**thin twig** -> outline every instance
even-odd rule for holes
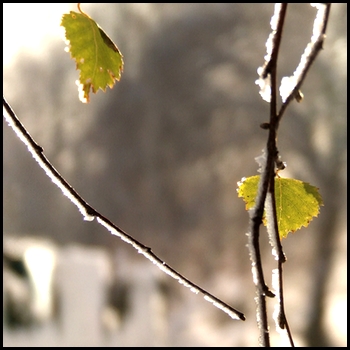
[[[109,230],[113,234],[119,237],[124,241],[134,247],[137,251],[143,255],[153,263],[161,270],[176,280],[181,284],[187,287],[196,294],[200,294],[208,301],[221,310],[229,315],[232,319],[245,320],[245,317],[243,313],[233,308],[208,292],[192,282],[183,276],[155,255],[150,248],[144,245],[115,225],[89,205],[74,189],[58,172],[52,165],[43,153],[43,148],[37,144],[19,120],[10,106],[3,97],[3,105],[5,110],[4,117],[20,139],[27,147],[29,151],[48,176],[77,207],[84,217],[84,220],[91,221],[96,218],[97,222]]]
[[[323,44],[326,37],[326,30],[330,13],[331,3],[325,3],[323,4],[316,4],[313,6],[317,7],[317,12],[314,23],[311,41],[306,47],[299,64],[291,77],[282,79],[280,91],[283,101],[283,103],[278,114],[278,125],[286,109],[292,100],[298,96],[302,84],[311,66],[319,52],[323,49]],[[286,86],[282,87],[284,83]]]
[[[260,79],[256,82],[262,87],[260,92],[263,98],[270,103],[270,123],[263,123],[262,127],[269,130],[269,138],[267,148],[267,154],[266,167],[269,171],[269,181],[261,178],[260,182],[264,184],[268,183],[265,206],[267,221],[267,228],[271,244],[273,248],[273,254],[276,258],[278,266],[273,273],[273,285],[278,301],[274,316],[276,323],[276,329],[280,332],[286,332],[291,346],[295,346],[287,320],[284,308],[283,283],[283,274],[282,265],[286,260],[281,243],[278,228],[275,195],[275,170],[271,173],[271,158],[274,158],[274,165],[276,168],[283,169],[284,165],[279,159],[276,141],[279,124],[284,112],[291,101],[295,98],[299,101],[302,95],[299,90],[304,80],[309,69],[322,47],[325,35],[330,9],[330,4],[318,4],[314,5],[318,10],[314,23],[313,34],[310,42],[307,46],[302,56],[299,64],[292,77],[284,78],[282,80],[280,91],[283,103],[277,115],[277,86],[276,81],[277,61],[279,46],[282,35],[284,12],[287,4],[275,5],[275,13],[271,25],[273,30],[267,42],[267,52],[266,61],[263,67],[259,68]]]
[[[283,79],[280,90],[283,101],[283,104],[277,117],[276,132],[283,114],[289,104],[296,96],[300,94],[299,90],[305,78],[308,71],[322,47],[330,11],[330,4],[317,4],[316,6],[318,11],[315,17],[313,28],[313,34],[310,42],[307,46],[300,60],[300,62],[292,77],[286,79],[288,84],[288,79],[296,83],[290,94],[286,97],[284,95]],[[281,333],[285,328],[291,346],[294,346],[294,343],[286,316],[284,306],[283,281],[283,274],[282,265],[285,260],[282,250],[282,248],[278,231],[278,226],[276,222],[274,222],[272,233],[281,249],[277,257],[278,263],[277,276],[274,288],[279,306],[275,315],[276,329]],[[274,188],[270,188],[273,199],[270,208],[274,212],[272,217],[276,218],[276,205],[274,199]],[[267,206],[266,211],[269,210]]]
[[[273,297],[274,295],[265,284],[260,254],[259,241],[259,231],[262,220],[265,204],[268,189],[274,181],[275,171],[275,161],[277,156],[276,135],[277,96],[276,77],[277,61],[283,26],[287,8],[287,4],[280,4],[275,6],[275,13],[271,22],[272,32],[268,40],[267,53],[265,65],[260,70],[261,79],[269,86],[268,93],[270,97],[270,119],[269,134],[267,144],[267,156],[266,163],[262,165],[262,172],[259,183],[258,193],[255,202],[255,207],[250,213],[250,224],[248,238],[248,246],[252,262],[253,280],[256,286],[257,318],[258,327],[260,332],[259,341],[261,346],[270,347],[268,320],[267,322],[266,296]]]
[[[290,328],[287,320],[286,315],[284,308],[284,299],[283,286],[282,261],[278,261],[278,265],[277,270],[273,271],[273,281],[274,279],[274,272],[277,274],[276,279],[276,283],[273,282],[273,286],[276,293],[276,297],[278,302],[276,305],[277,306],[276,311],[274,315],[276,326],[276,328],[279,333],[283,333],[284,330],[287,335],[288,339],[291,346],[294,347],[294,343]]]

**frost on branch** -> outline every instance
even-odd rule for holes
[[[271,100],[271,78],[269,74],[268,74],[266,78],[263,78],[261,77],[257,80],[255,82],[256,85],[259,85],[260,89],[260,91],[259,92],[264,101],[268,102],[268,104]],[[258,69],[258,73],[260,76],[263,70],[263,67],[259,67]]]
[[[310,43],[306,47],[304,52],[301,57],[299,64],[292,76],[288,77],[283,77],[281,81],[280,89],[280,95],[284,104],[287,99],[293,92],[297,86],[302,80],[304,74],[306,73],[308,66],[317,53],[319,48],[318,45],[322,45],[323,40],[325,39],[325,35],[323,33],[325,14],[327,8],[326,4],[312,4],[310,5],[317,8],[317,12],[313,27],[313,31]],[[299,102],[300,92],[295,96]]]

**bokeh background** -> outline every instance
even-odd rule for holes
[[[138,337],[156,315],[153,309],[132,323],[129,334],[123,327],[124,318],[108,332],[119,334],[109,345],[220,346],[255,346],[258,338],[255,314],[254,289],[247,246],[248,215],[236,193],[237,183],[241,178],[257,174],[258,166],[254,159],[266,145],[267,133],[258,126],[269,119],[269,105],[261,99],[256,84],[257,68],[263,64],[266,40],[269,35],[273,4],[83,4],[82,9],[93,17],[116,43],[124,56],[125,68],[121,79],[112,90],[92,96],[90,104],[84,105],[78,99],[75,64],[66,52],[59,25],[62,14],[76,10],[76,4],[4,4],[4,95],[32,136],[43,148],[48,159],[89,204],[136,239],[148,246],[161,258],[189,279],[246,314],[247,322],[235,321],[166,276],[159,276],[156,267],[127,245],[95,223],[85,223],[76,208],[51,182],[5,122],[3,126],[4,148],[3,208],[4,236],[17,248],[22,241],[48,241],[58,256],[71,246],[79,247],[79,251],[100,252],[111,264],[108,280],[119,287],[126,276],[136,270],[161,282],[156,289],[163,301],[162,332]],[[288,168],[281,175],[306,181],[320,188],[324,201],[320,215],[310,226],[290,235],[282,243],[288,260],[284,267],[285,307],[296,345],[309,346],[346,346],[346,309],[346,229],[347,183],[346,178],[347,4],[332,4],[325,45],[310,71],[302,88],[305,98],[301,104],[292,103],[281,123],[278,140],[280,153]],[[292,74],[306,45],[310,40],[316,10],[308,4],[290,4],[288,10],[279,61],[279,78]],[[271,284],[271,271],[275,266],[264,228],[261,241],[267,283]],[[5,334],[4,345],[12,345],[18,331],[26,338],[26,325]],[[111,282],[101,292],[106,303],[113,303],[113,290]],[[121,302],[115,304],[114,312],[127,316],[128,308]],[[60,312],[53,312],[45,324],[55,324],[60,317]],[[271,322],[272,344],[282,343]],[[268,306],[271,315],[275,302],[269,299]],[[51,336],[43,345],[53,345]],[[140,302],[137,309],[147,307]]]

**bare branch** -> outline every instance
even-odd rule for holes
[[[300,95],[300,88],[310,68],[316,57],[322,48],[326,35],[326,30],[329,17],[331,4],[329,2],[324,4],[312,4],[317,8],[317,12],[313,27],[313,32],[310,43],[306,47],[304,52],[302,55],[298,66],[291,77],[284,77],[281,82],[280,91],[283,103],[278,114],[278,123],[279,123],[289,103],[295,98],[299,101]]]
[[[277,107],[277,96],[276,79],[277,59],[282,35],[282,31],[287,8],[287,4],[275,4],[275,12],[271,20],[271,25],[272,31],[266,45],[267,49],[266,61],[263,67],[259,68],[260,79],[256,82],[260,85],[261,90],[261,94],[264,99],[270,102],[270,117],[269,134],[267,144],[267,158],[265,164],[262,164],[262,172],[259,183],[258,193],[255,202],[255,207],[250,213],[250,221],[248,239],[248,246],[252,263],[253,281],[256,286],[257,318],[258,326],[260,333],[260,344],[265,347],[270,345],[266,305],[266,296],[273,297],[274,295],[265,284],[260,254],[259,241],[259,231],[262,220],[267,192],[272,183],[274,186],[275,166],[275,161],[278,154],[276,144],[276,126],[277,120],[276,115]]]
[[[124,241],[134,247],[137,251],[143,255],[153,263],[161,270],[176,280],[181,284],[189,288],[193,293],[202,295],[204,299],[212,303],[213,305],[229,315],[232,319],[245,320],[244,314],[225,303],[189,280],[183,276],[155,255],[150,248],[144,245],[115,225],[89,205],[74,189],[58,172],[52,165],[43,153],[43,148],[36,143],[19,120],[10,106],[3,97],[4,115],[5,119],[28,149],[32,156],[43,169],[53,182],[61,189],[62,193],[68,197],[78,208],[85,220],[92,221],[95,217],[98,223],[105,227],[113,234],[119,237]]]
[[[277,330],[287,332],[290,344],[294,347],[294,344],[284,309],[282,265],[286,260],[281,243],[278,227],[275,197],[275,180],[276,170],[284,169],[284,163],[280,160],[276,143],[279,124],[284,112],[291,101],[294,97],[299,103],[303,96],[299,90],[311,65],[322,48],[330,10],[330,4],[314,4],[318,11],[315,18],[311,40],[307,46],[292,77],[284,77],[281,82],[280,91],[283,103],[277,115],[277,86],[276,82],[277,60],[283,25],[287,4],[276,4],[274,14],[271,20],[272,31],[266,43],[267,51],[264,65],[257,70],[260,76],[256,83],[260,88],[260,93],[263,99],[270,103],[270,122],[261,124],[261,128],[270,130],[267,145],[267,155],[258,159],[265,159],[266,163],[262,168],[262,174],[259,185],[259,191],[255,202],[256,206],[253,218],[259,223],[261,210],[266,209],[267,226],[272,252],[278,262],[278,268],[274,273],[274,288],[278,301],[275,316]],[[267,326],[259,325],[259,320],[263,320],[260,309],[257,314],[258,322],[261,332],[268,330]],[[266,306],[262,296],[256,299],[260,306],[261,310]],[[255,283],[264,283],[262,278]],[[258,235],[258,228],[252,233]],[[253,244],[258,245],[256,237]],[[262,273],[262,268],[256,270]],[[257,290],[262,290],[261,285]]]

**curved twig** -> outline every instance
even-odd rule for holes
[[[278,127],[284,112],[294,97],[299,103],[303,95],[299,90],[309,69],[323,45],[330,9],[330,4],[314,4],[318,11],[314,23],[312,38],[301,57],[300,62],[292,77],[286,77],[282,79],[280,90],[283,103],[278,114],[277,111],[277,85],[276,81],[277,61],[279,46],[282,36],[283,25],[287,4],[276,4],[274,16],[271,21],[272,32],[267,42],[267,52],[265,64],[258,71],[260,78],[256,83],[260,86],[263,99],[270,103],[270,123],[262,123],[261,127],[269,130],[267,146],[267,156],[258,158],[263,160],[261,165],[262,173],[259,185],[259,191],[255,203],[257,203],[252,218],[259,223],[258,228],[251,223],[256,231],[251,231],[255,244],[257,245],[261,215],[265,207],[267,220],[267,229],[272,247],[278,264],[277,268],[273,273],[273,286],[277,299],[276,311],[274,315],[277,330],[286,332],[291,346],[295,346],[287,320],[284,308],[283,285],[283,274],[282,265],[286,260],[282,247],[278,228],[275,197],[275,169],[280,170],[284,168],[284,164],[279,158],[276,140]],[[266,303],[262,292],[265,287],[262,277],[256,281],[258,296],[257,300],[258,304],[258,323],[262,345],[269,346],[268,331],[268,326],[263,323],[267,317],[261,313],[266,311]],[[260,257],[257,261],[253,260],[253,270],[255,262],[261,264]],[[256,267],[258,272],[263,268]],[[257,249],[254,244],[253,249]]]
[[[200,294],[208,301],[221,310],[229,315],[232,319],[245,320],[244,314],[230,306],[183,276],[155,255],[150,248],[144,245],[115,225],[87,203],[63,177],[59,173],[52,165],[43,153],[43,148],[37,144],[19,120],[10,106],[3,97],[3,104],[5,112],[4,117],[20,139],[27,147],[29,151],[37,162],[43,169],[50,178],[61,190],[78,208],[84,217],[84,220],[91,221],[96,218],[97,222],[109,230],[113,234],[121,238],[122,240],[131,245],[160,269],[196,294]]]
[[[272,32],[268,40],[267,53],[265,65],[259,71],[263,86],[265,83],[270,87],[266,92],[266,96],[270,103],[270,117],[269,134],[267,144],[267,158],[261,166],[262,172],[259,183],[259,187],[254,209],[250,212],[250,220],[248,240],[248,246],[252,262],[253,280],[256,287],[257,319],[260,335],[259,339],[262,346],[269,346],[270,344],[266,305],[266,296],[275,297],[265,284],[260,254],[259,241],[259,229],[261,224],[264,211],[266,198],[268,190],[274,182],[275,170],[275,160],[277,155],[276,138],[276,122],[277,100],[276,77],[277,61],[283,26],[287,8],[287,4],[280,4],[275,6],[274,20],[271,22]]]

